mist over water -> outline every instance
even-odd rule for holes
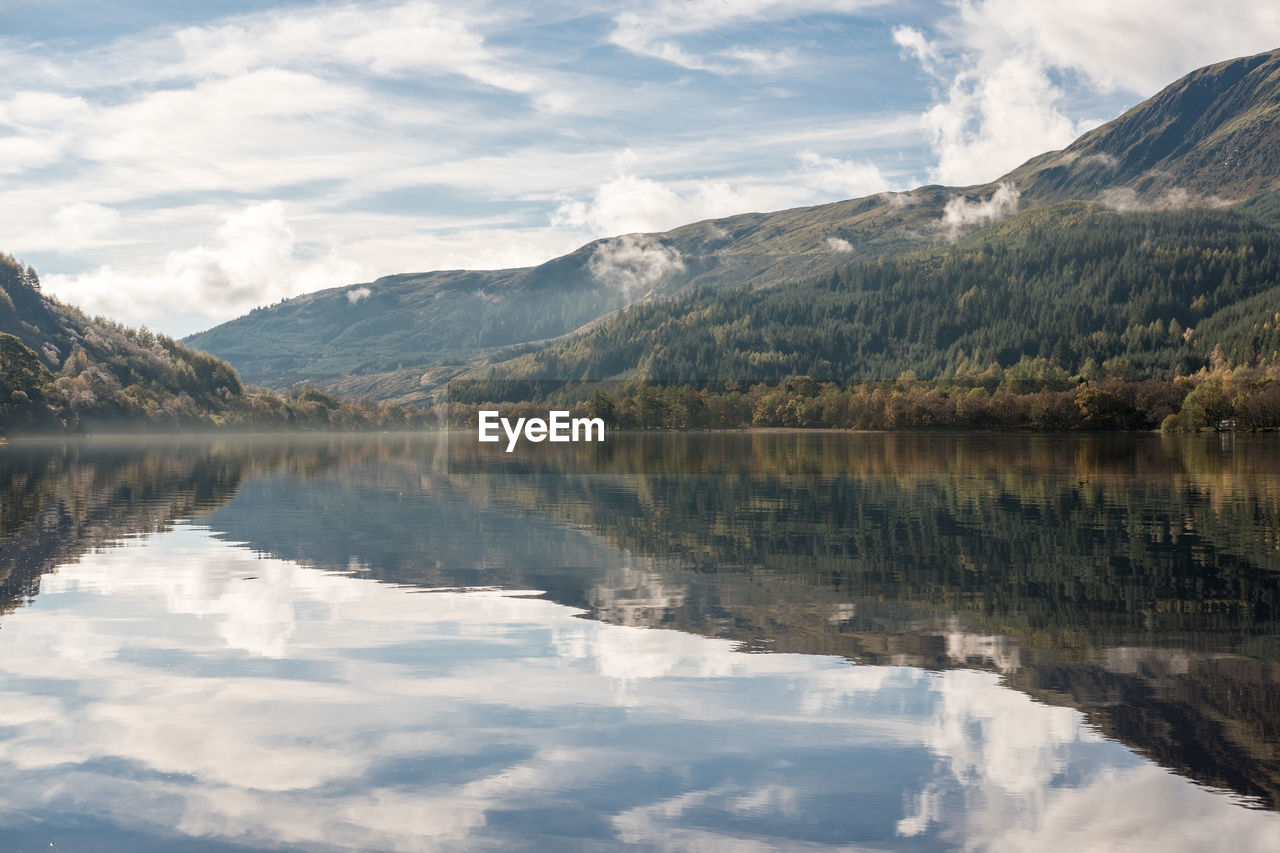
[[[767,434],[612,436],[604,445],[543,447],[501,459],[477,454],[473,436],[335,436],[14,443],[0,451],[0,841],[5,849],[201,850],[768,849],[1066,849],[1280,849],[1280,450],[1269,437],[1164,439],[1149,436]]]

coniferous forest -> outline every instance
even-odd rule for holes
[[[633,307],[583,335],[512,358],[492,375],[604,379],[631,376],[664,380],[741,380],[775,382],[797,375],[840,382],[895,379],[906,372],[925,380],[969,379],[1038,359],[1065,382],[1069,376],[1100,377],[1107,362],[1115,379],[1172,378],[1223,364],[1256,366],[1274,361],[1280,351],[1280,233],[1261,202],[1241,210],[1198,209],[1124,214],[1095,204],[1072,202],[1024,213],[946,248],[852,265],[832,274],[786,286],[696,293]]]

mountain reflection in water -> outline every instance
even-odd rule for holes
[[[619,436],[600,446],[509,458],[477,455],[471,441],[428,436],[201,439],[14,444],[0,451],[0,696],[0,845],[9,850],[93,843],[105,849],[370,849],[798,847],[1081,849],[1125,838],[1136,847],[1278,849],[1280,837],[1280,445],[1269,439],[790,434]]]

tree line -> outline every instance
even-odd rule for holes
[[[507,418],[545,416],[548,408],[565,408],[575,417],[600,417],[613,429],[662,430],[768,428],[814,428],[870,430],[975,429],[1196,431],[1202,429],[1270,430],[1280,428],[1280,366],[1218,368],[1172,379],[1134,378],[1132,366],[1125,360],[1108,361],[1111,372],[1100,367],[1086,375],[1071,374],[1044,358],[1024,358],[1006,370],[995,364],[979,374],[960,374],[947,380],[924,381],[907,370],[896,380],[841,383],[797,375],[776,383],[628,381],[575,387],[537,397],[455,401],[444,404],[444,421],[453,428],[475,428],[479,410],[496,408]]]

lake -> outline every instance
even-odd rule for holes
[[[480,452],[470,435],[303,436],[16,441],[0,449],[0,843],[4,851],[901,850],[1280,850],[1280,440],[1274,436],[730,433],[617,435],[598,446],[533,446],[518,454]]]

